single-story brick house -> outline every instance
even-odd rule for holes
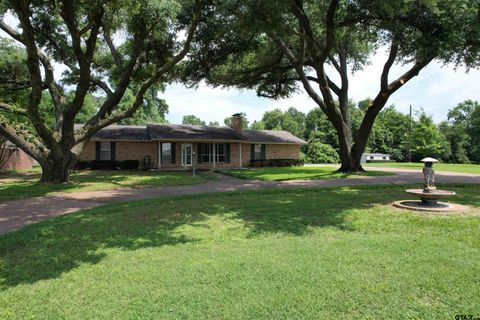
[[[114,125],[104,128],[94,135],[84,149],[79,161],[108,160],[122,161],[129,160],[137,160],[143,163],[150,161],[151,167],[161,169],[180,169],[194,166],[201,169],[222,168],[236,168],[248,166],[251,160],[299,159],[301,146],[307,142],[285,131],[253,130],[242,130],[242,119],[240,114],[235,114],[232,118],[232,127],[216,127],[192,125],[156,124],[144,126],[128,126]]]

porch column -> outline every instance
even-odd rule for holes
[[[160,169],[161,167],[161,143],[162,142],[158,141],[158,163],[157,168]]]
[[[239,143],[239,166],[242,167],[242,143]]]
[[[213,143],[213,168],[217,167],[216,166],[216,143]]]

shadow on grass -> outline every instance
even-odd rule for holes
[[[222,170],[221,173],[242,179],[252,179],[270,181],[308,180],[327,179],[339,179],[366,176],[384,176],[395,175],[392,173],[377,171],[369,171],[354,173],[345,173],[339,172],[330,168],[316,167],[283,167],[279,168],[257,168],[238,170]]]
[[[18,285],[34,283],[40,280],[56,278],[83,264],[96,264],[106,257],[108,248],[118,248],[122,250],[135,250],[143,248],[181,245],[192,242],[200,242],[217,230],[209,230],[208,219],[215,217],[221,217],[246,228],[246,233],[243,237],[251,238],[273,234],[284,234],[294,236],[301,236],[309,233],[314,228],[335,228],[349,232],[353,230],[349,217],[351,210],[370,208],[375,205],[386,204],[398,199],[405,186],[370,186],[359,187],[276,190],[190,196],[139,201],[104,206],[49,220],[0,237],[0,287],[4,289]],[[480,188],[476,186],[469,194],[477,194]],[[475,204],[480,207],[480,199],[475,198]],[[185,230],[190,226],[196,228],[197,232],[192,232],[192,228]]]
[[[211,177],[205,178],[206,175],[201,174],[196,178],[192,178],[188,173],[182,172],[167,172],[152,171],[154,172],[135,170],[119,171],[82,171],[71,174],[71,182],[62,184],[44,184],[37,182],[40,176],[38,176],[34,179],[30,176],[26,176],[20,180],[3,184],[0,184],[0,201],[6,201],[25,198],[44,196],[53,192],[65,192],[90,191],[114,189],[124,187],[149,186],[166,186],[199,183],[212,178]]]

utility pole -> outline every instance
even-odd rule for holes
[[[412,150],[412,105],[410,105],[410,110],[409,115],[410,119],[409,128],[409,143],[408,158],[408,162],[411,162]]]

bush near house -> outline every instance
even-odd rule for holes
[[[299,166],[303,166],[305,162],[301,159],[271,159],[269,160],[251,160],[250,162],[250,166],[253,167],[286,167]]]

